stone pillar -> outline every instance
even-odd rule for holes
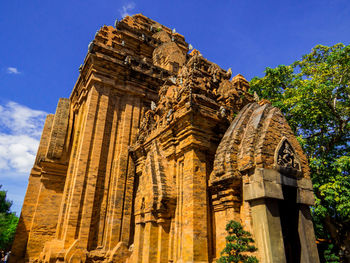
[[[292,246],[300,246],[300,262],[306,263],[319,262],[313,227],[309,206],[314,203],[314,199],[311,181],[309,178],[286,176],[273,169],[265,169],[257,168],[254,174],[249,176],[249,181],[243,185],[243,194],[244,200],[249,201],[251,207],[254,235],[262,262],[286,262],[286,257],[284,247],[280,214],[283,210],[278,204],[279,201],[281,206],[289,206],[285,209],[294,209],[298,215],[295,229],[298,229],[298,244],[292,244]],[[287,191],[287,187],[294,191],[296,196]],[[285,213],[284,218],[292,216]],[[294,250],[293,255],[299,258],[299,254],[296,256]]]
[[[301,247],[301,263],[320,263],[319,259],[317,247],[315,239],[314,229],[309,206],[304,204],[300,204],[299,213],[299,218],[298,231],[300,239]]]
[[[252,201],[251,202],[251,208],[252,214],[254,234],[255,239],[262,262],[263,263],[273,263],[277,262],[282,263],[286,262],[283,239],[281,226],[278,207],[278,200],[274,199],[257,199]]]

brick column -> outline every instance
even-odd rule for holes
[[[63,188],[64,188],[65,177],[61,175],[50,174],[49,176],[42,176],[40,183],[40,188],[38,192],[38,198],[36,207],[31,226],[31,232],[30,232],[27,245],[26,258],[32,259],[38,257],[42,251],[44,246],[45,242],[50,240],[55,237],[58,216],[58,212],[59,212],[57,208],[60,204],[62,197]]]
[[[158,227],[156,223],[152,221],[145,223],[144,234],[144,242],[142,252],[142,263],[153,263],[157,262],[158,239]]]
[[[158,240],[157,259],[157,263],[167,262],[168,261],[169,249],[169,234],[170,222],[165,222],[161,224],[159,224],[158,229],[159,233],[158,234]]]
[[[99,171],[104,167],[101,163],[102,149],[106,150],[108,148],[108,144],[104,146],[105,142],[104,137],[108,137],[111,135],[106,133],[105,132],[106,119],[109,102],[109,89],[99,91],[98,108],[95,119],[94,130],[92,136],[92,144],[91,146],[88,161],[88,167],[85,180],[86,184],[85,189],[85,194],[83,204],[81,211],[81,216],[79,232],[79,236],[80,244],[87,248],[90,242],[93,243],[90,236],[91,222],[93,217],[99,214],[98,208],[95,207],[96,195],[99,189],[97,189],[99,177],[105,177],[105,171]]]
[[[99,95],[95,87],[92,87],[88,96],[86,114],[83,124],[81,140],[77,154],[74,161],[76,162],[72,177],[72,183],[70,191],[70,198],[69,206],[67,209],[67,215],[64,224],[63,238],[65,242],[65,248],[67,248],[78,238],[81,216],[83,205],[83,201],[86,191],[86,175],[88,171],[89,157],[90,159],[94,131],[96,127],[96,120],[98,105]]]
[[[182,262],[208,262],[208,220],[207,201],[206,158],[204,153],[196,149],[191,149],[184,153],[184,166],[182,179],[183,189],[183,208],[182,231],[182,238],[181,242],[183,243],[181,256]]]
[[[141,103],[139,98],[127,95],[120,99],[121,103],[119,109],[120,113],[120,117],[118,122],[117,137],[114,156],[108,195],[107,211],[106,216],[106,225],[105,230],[104,245],[106,249],[112,249],[117,245],[120,240],[128,244],[129,240],[131,216],[134,176],[134,166],[128,152],[128,148],[136,135],[139,123]]]

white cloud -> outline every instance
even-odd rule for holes
[[[35,110],[19,104],[15,102],[9,102],[4,104],[0,104],[0,182],[3,186],[2,190],[8,190],[8,199],[13,201],[13,206],[11,210],[16,212],[19,216],[22,205],[27,186],[27,179],[34,162],[39,142],[42,130],[47,113],[42,111]]]
[[[125,5],[123,5],[121,10],[119,10],[120,14],[124,19],[125,16],[129,16],[130,15],[129,12],[130,11],[134,9],[135,7],[135,3],[131,2]]]
[[[16,67],[8,67],[7,69],[7,73],[10,74],[20,74],[21,72],[20,73]]]
[[[47,113],[42,111],[36,110],[31,109],[25,106],[19,104],[15,102],[10,101],[5,105],[0,105],[0,128],[0,133],[2,128],[6,128],[10,134],[15,134],[20,135],[25,134],[31,137],[37,137],[41,135],[42,127]]]
[[[14,102],[9,102],[4,105],[0,105],[0,177],[6,177],[7,174],[22,176],[28,176],[34,162],[43,126],[47,113],[42,111],[34,110]]]
[[[0,133],[0,170],[4,175],[6,172],[6,170],[14,170],[19,174],[24,174],[28,177],[29,172],[33,165],[35,158],[39,140],[31,137],[27,135],[11,135]]]

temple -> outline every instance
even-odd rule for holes
[[[11,262],[82,262],[155,263],[216,262],[225,246],[226,224],[231,220],[239,221],[253,236],[257,250],[253,254],[263,263],[319,262],[309,205],[314,205],[313,190],[306,156],[280,110],[274,107],[267,100],[260,100],[249,93],[249,84],[241,74],[231,78],[231,70],[225,70],[204,58],[198,50],[191,50],[182,35],[138,13],[116,22],[115,26],[103,26],[90,44],[84,63],[79,69],[80,74],[69,99],[59,99],[56,112],[47,116],[33,169],[30,174],[27,190],[12,250]]]

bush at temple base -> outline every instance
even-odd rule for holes
[[[226,231],[228,232],[228,236],[226,238],[226,246],[221,253],[221,256],[217,262],[220,263],[257,263],[258,259],[254,256],[250,256],[245,253],[248,252],[253,252],[258,249],[253,245],[250,244],[254,242],[251,235],[248,231],[243,230],[242,225],[238,222],[231,220],[226,226]]]

